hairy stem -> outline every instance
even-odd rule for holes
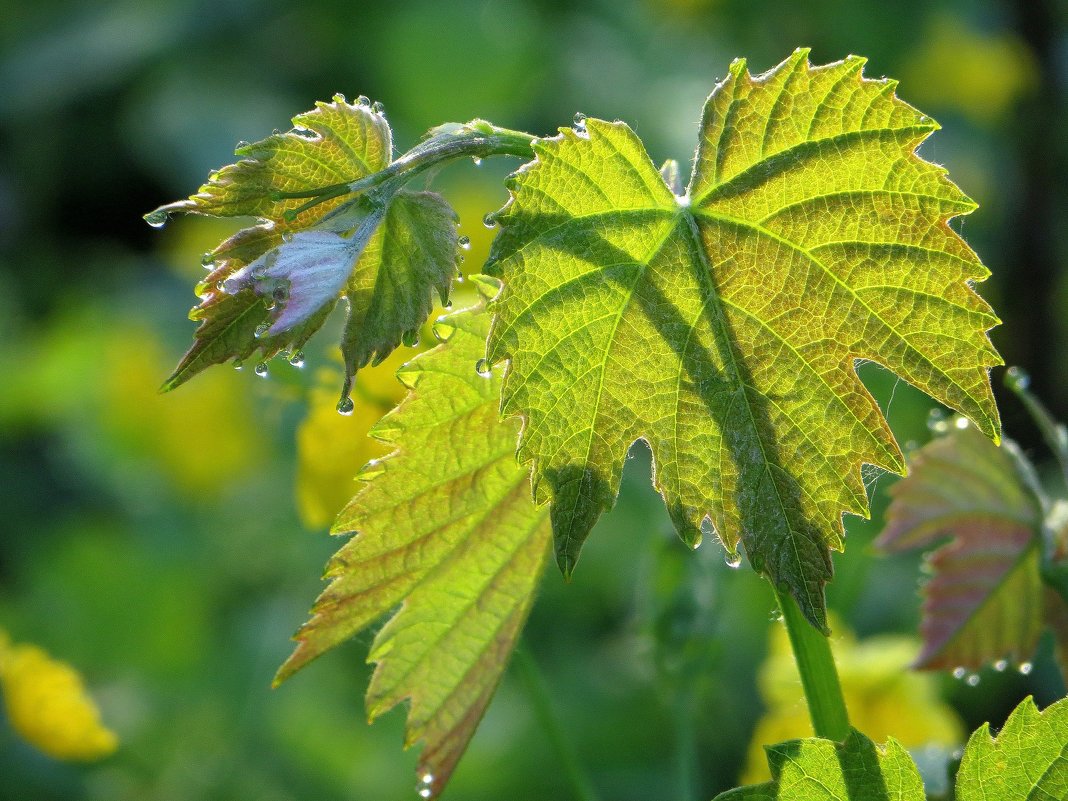
[[[483,120],[475,120],[464,125],[452,124],[440,126],[431,135],[379,172],[354,181],[330,185],[309,192],[277,193],[277,199],[309,197],[310,201],[285,213],[290,220],[310,208],[328,200],[350,194],[361,193],[388,186],[395,187],[406,183],[423,171],[455,159],[464,157],[480,159],[492,156],[505,155],[528,158],[532,155],[531,146],[536,137],[528,133],[501,128]]]
[[[846,707],[828,638],[807,621],[792,596],[775,588],[775,593],[786,626],[795,660],[801,679],[815,734],[819,737],[841,742],[848,735],[850,728]]]
[[[599,801],[596,791],[581,765],[574,748],[560,724],[553,709],[551,697],[540,669],[525,645],[521,644],[515,651],[514,662],[526,687],[537,718],[543,732],[549,739],[561,767],[573,790],[575,798],[579,801]]]

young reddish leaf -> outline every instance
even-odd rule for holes
[[[646,440],[654,456],[655,480],[681,538],[695,546],[709,520],[730,553],[742,542],[754,567],[791,592],[811,623],[825,628],[824,587],[832,572],[830,549],[842,549],[842,512],[868,514],[861,464],[903,471],[903,457],[879,409],[854,372],[856,359],[874,360],[972,419],[987,436],[1000,436],[987,368],[1000,362],[985,333],[998,321],[969,285],[989,274],[947,221],[976,208],[937,168],[914,153],[938,124],[894,96],[895,81],[863,79],[861,57],[813,68],[802,49],[765,75],[750,76],[741,60],[707,100],[688,194],[675,196],[629,126],[590,119],[534,145],[536,160],[516,173],[487,272],[505,280],[489,345],[490,361],[509,359],[502,410],[526,418],[519,455],[532,463],[537,500],[550,500],[558,563],[570,575],[593,524],[615,500],[628,447],[638,438]]]
[[[891,487],[892,501],[887,513],[887,525],[875,544],[887,552],[929,547],[948,538],[949,542],[934,552],[929,563],[933,575],[923,589],[924,603],[921,631],[925,646],[915,665],[929,669],[977,669],[1000,658],[1024,661],[1032,656],[1044,626],[1044,589],[1039,570],[1043,511],[1028,464],[1013,441],[1005,440],[1000,449],[970,426],[935,439],[915,454],[909,476]]]
[[[439,794],[479,722],[504,669],[531,606],[548,550],[550,535],[547,509],[535,507],[530,498],[529,471],[514,462],[519,422],[498,420],[499,378],[476,373],[476,363],[484,353],[489,316],[479,308],[446,316],[436,325],[447,342],[407,363],[397,375],[412,389],[401,405],[378,423],[371,434],[397,447],[395,453],[364,468],[367,482],[335,522],[334,533],[357,532],[332,559],[325,574],[332,582],[315,604],[311,620],[297,633],[298,647],[277,674],[279,682],[316,657],[400,606],[375,638],[369,659],[377,664],[366,699],[371,720],[406,699],[410,700],[406,743],[425,742],[418,767],[424,798]]]

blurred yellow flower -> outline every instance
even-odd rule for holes
[[[354,481],[357,471],[371,459],[385,455],[391,449],[366,435],[371,427],[405,395],[405,388],[395,377],[396,369],[415,354],[410,348],[400,347],[379,366],[362,368],[357,374],[353,395],[355,406],[353,414],[346,416],[337,412],[338,390],[342,383],[341,370],[322,369],[316,374],[316,384],[309,393],[307,415],[299,426],[296,434],[298,462],[296,485],[297,506],[303,523],[310,529],[329,525],[358,488]]]
[[[952,709],[940,699],[935,675],[912,672],[908,667],[919,651],[919,641],[909,636],[885,635],[872,637],[860,642],[838,621],[831,621],[834,634],[832,645],[852,726],[876,742],[884,742],[891,736],[908,749],[931,745],[953,748],[962,742],[964,734],[961,723]],[[777,623],[773,628],[769,654],[758,676],[758,686],[768,712],[757,725],[749,750],[741,784],[766,782],[770,777],[763,746],[813,735],[806,704],[785,627]]]
[[[1016,100],[1035,85],[1038,72],[1031,52],[1022,40],[1009,33],[986,35],[968,28],[956,17],[948,15],[933,16],[919,47],[914,50],[902,73],[902,86],[906,88],[905,96],[925,108],[929,105],[953,108],[982,124],[990,124],[1007,111]]]
[[[39,647],[32,645],[10,645],[6,636],[0,633],[0,682],[7,716],[14,730],[28,742],[49,756],[63,760],[95,760],[110,755],[118,747],[117,736],[101,723],[98,709],[87,693],[81,675],[69,664],[53,659]]]

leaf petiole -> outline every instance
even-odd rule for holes
[[[775,593],[789,637],[790,643],[801,679],[815,734],[819,737],[840,742],[845,740],[850,730],[846,706],[828,637],[813,627],[804,616],[793,597],[788,593],[775,588]]]

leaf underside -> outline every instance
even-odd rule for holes
[[[207,255],[213,270],[197,288],[201,302],[189,315],[200,322],[193,345],[162,388],[172,390],[212,364],[256,358],[267,359],[284,350],[297,351],[320,328],[341,297],[348,300],[348,316],[342,343],[347,391],[357,370],[369,362],[379,362],[428,319],[435,291],[445,303],[456,264],[455,213],[439,194],[399,190],[377,200],[361,198],[342,207],[342,199],[327,200],[301,212],[308,198],[282,198],[282,194],[310,194],[328,186],[355,181],[387,168],[392,156],[391,131],[383,115],[362,104],[349,104],[339,97],[293,119],[295,129],[237,149],[241,160],[214,173],[191,198],[162,207],[148,217],[182,213],[227,217],[257,217],[262,223],[241,231]]]
[[[518,466],[514,457],[519,421],[498,419],[499,377],[482,377],[474,368],[484,351],[490,316],[480,308],[441,317],[437,329],[448,341],[403,366],[397,376],[411,389],[406,399],[371,431],[374,436],[397,447],[394,453],[365,470],[366,483],[338,518],[334,533],[357,532],[330,561],[325,575],[332,581],[316,603],[311,620],[296,634],[298,645],[277,676],[283,680],[311,660],[400,606],[375,638],[368,660],[377,663],[366,699],[371,720],[406,699],[410,700],[405,744],[424,741],[418,767],[423,789],[435,796],[441,791],[474,731],[498,683],[531,606],[551,542],[548,513],[531,502],[528,469]]]
[[[922,801],[926,798],[920,774],[907,751],[891,738],[884,747],[879,747],[861,733],[852,730],[843,743],[814,738],[787,742],[765,748],[772,777],[770,782],[730,790],[716,797],[715,801]]]
[[[550,500],[558,564],[569,575],[594,522],[614,502],[627,449],[643,438],[654,454],[654,482],[682,539],[695,546],[707,520],[730,552],[743,543],[752,566],[792,593],[811,622],[825,629],[824,586],[832,574],[830,549],[842,549],[842,513],[869,514],[861,464],[902,472],[903,457],[878,407],[854,373],[855,359],[873,360],[970,418],[991,438],[1000,434],[987,368],[1000,362],[985,333],[998,319],[969,286],[989,273],[947,222],[975,207],[945,176],[943,169],[923,161],[913,151],[938,125],[894,96],[894,81],[864,79],[861,57],[812,68],[803,49],[766,74],[753,78],[738,60],[706,103],[693,173],[686,195],[673,195],[629,126],[592,119],[535,144],[536,160],[512,176],[510,203],[496,216],[502,227],[485,272],[504,280],[487,351],[493,363],[510,358],[501,409],[526,418],[518,454],[531,462],[537,501]]]
[[[995,738],[991,734],[986,723],[971,735],[956,777],[956,801],[1019,801],[1068,799],[1068,699],[1063,699],[1040,712],[1029,696],[1014,710]]]
[[[875,545],[888,552],[930,547],[949,538],[930,558],[931,579],[925,584],[921,632],[925,644],[915,666],[927,669],[979,668],[997,659],[1024,661],[1032,658],[1044,626],[1045,591],[1040,574],[1042,505],[1033,488],[1035,480],[1024,475],[1025,462],[1016,445],[1007,439],[999,448],[970,426],[935,439],[915,454],[908,477],[892,486],[886,526]]]

